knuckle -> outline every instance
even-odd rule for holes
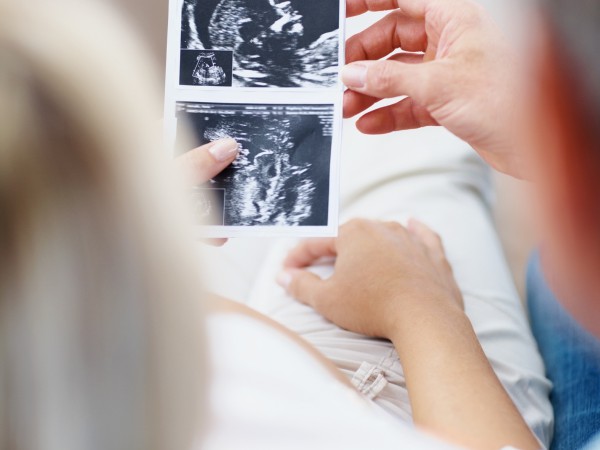
[[[390,221],[386,223],[386,224],[390,230],[397,234],[402,235],[408,233],[407,229],[401,224],[399,222],[395,221]]]
[[[350,231],[350,232],[362,229],[366,226],[366,222],[368,222],[364,219],[359,218],[355,218],[353,219],[352,219],[344,225],[345,230]]]

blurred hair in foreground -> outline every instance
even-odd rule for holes
[[[171,163],[161,148],[160,124],[150,113],[158,111],[153,68],[146,60],[146,50],[130,35],[125,24],[100,2],[56,0],[52,2],[0,1],[0,448],[21,450],[54,449],[167,449],[190,448],[201,421],[202,373],[201,293],[195,280],[198,265],[185,247],[185,237],[192,234],[183,226],[187,218],[164,167]]]

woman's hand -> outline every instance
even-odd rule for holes
[[[239,144],[233,139],[228,138],[215,141],[192,150],[178,157],[175,161],[176,169],[186,177],[186,182],[193,186],[203,184],[220,173],[226,168],[235,160],[239,153]],[[226,243],[228,239],[212,239],[207,241],[210,245],[220,246]]]
[[[462,310],[462,296],[454,280],[451,268],[446,259],[440,238],[426,226],[414,220],[410,222],[408,229],[395,222],[379,222],[363,220],[354,220],[340,228],[339,238],[307,240],[291,251],[284,264],[285,270],[279,277],[279,282],[298,300],[313,307],[325,317],[343,328],[370,336],[392,339],[408,321],[414,323],[416,318],[428,311]],[[324,280],[304,269],[324,257],[336,257],[335,270],[331,279]]]
[[[393,342],[403,367],[415,425],[464,448],[483,449],[497,449],[509,446],[526,450],[539,449],[539,444],[497,378],[463,309],[462,297],[445,256],[440,238],[423,224],[412,220],[407,229],[396,223],[355,220],[341,227],[339,238],[305,241],[290,253],[285,263],[286,268],[278,280],[292,296],[314,308],[337,325],[352,331],[371,336],[387,338]],[[303,269],[324,257],[336,257],[334,275],[325,281]]]
[[[356,123],[359,130],[368,134],[380,134],[432,125],[441,125],[474,147],[488,163],[498,170],[517,176],[520,172],[520,160],[515,153],[514,140],[519,119],[515,116],[519,109],[516,104],[519,98],[517,83],[516,59],[506,39],[482,7],[471,0],[347,0],[348,17],[371,11],[393,10],[385,18],[348,40],[346,50],[348,64],[342,72],[342,78],[348,89],[344,101],[344,116],[351,117],[362,112],[381,99],[408,96],[393,105],[382,107],[366,114]]]

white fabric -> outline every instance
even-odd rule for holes
[[[354,450],[376,449],[385,450],[444,450],[452,447],[421,434],[405,425],[397,423],[382,415],[356,393],[332,377],[315,359],[287,337],[250,318],[236,315],[216,315],[208,321],[209,346],[212,374],[210,403],[211,419],[206,428],[209,432],[204,440],[198,443],[197,450],[282,450],[321,450]]]
[[[481,343],[497,374],[528,423],[544,445],[548,446],[552,435],[553,415],[548,397],[551,385],[544,375],[545,370],[509,272],[489,214],[488,201],[490,192],[489,174],[485,166],[465,144],[439,129],[432,129],[375,137],[361,135],[348,125],[344,142],[352,143],[345,151],[342,175],[343,220],[358,217],[402,221],[411,216],[421,219],[441,234],[458,283],[464,295],[466,309]],[[261,240],[255,244],[268,250],[249,251],[250,243],[246,241],[235,242],[211,256],[212,273],[211,279],[217,292],[228,294],[233,288],[231,265],[244,267],[248,275],[239,287],[240,298],[250,306],[279,321],[306,339],[337,364],[340,369],[358,385],[363,381],[363,393],[383,410],[405,423],[411,422],[411,412],[401,366],[390,342],[367,338],[344,331],[326,321],[315,312],[291,299],[276,284],[274,280],[281,267],[281,261],[294,240],[281,240],[267,245]],[[259,277],[252,270],[258,261],[262,263]],[[324,276],[331,272],[331,267],[322,267],[317,270]],[[235,252],[242,245],[244,252]],[[249,288],[252,278],[257,281]]]

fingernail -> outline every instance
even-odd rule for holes
[[[285,271],[283,271],[278,274],[276,278],[276,282],[282,287],[287,290],[292,280],[292,277],[290,273]]]
[[[209,152],[217,161],[222,162],[229,160],[235,155],[239,152],[239,146],[237,142],[233,139],[227,138],[229,139],[225,139],[217,141],[209,148]]]
[[[365,86],[367,73],[367,66],[360,64],[352,64],[346,66],[342,69],[341,74],[342,80],[345,85],[350,88],[361,88]]]

